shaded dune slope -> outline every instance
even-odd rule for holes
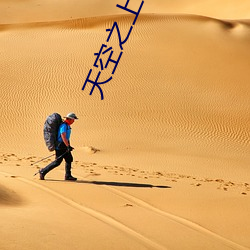
[[[5,187],[1,185],[0,186],[0,206],[2,205],[13,206],[20,205],[22,204],[22,200],[19,196],[19,195]]]

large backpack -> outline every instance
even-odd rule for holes
[[[61,115],[57,113],[52,113],[54,114],[49,115],[46,120],[44,124],[44,129],[43,131],[44,135],[44,139],[47,147],[49,151],[54,151],[57,145],[57,139],[58,131],[59,127],[63,122]]]

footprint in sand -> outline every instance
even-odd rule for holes
[[[133,205],[132,204],[128,204],[128,203],[123,206],[125,207],[133,207]]]

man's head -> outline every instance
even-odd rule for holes
[[[69,113],[69,115],[68,113],[66,117],[63,118],[66,118],[66,122],[70,125],[74,123],[75,119],[79,119],[78,118],[75,114],[76,113]]]

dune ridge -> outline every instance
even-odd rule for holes
[[[115,15],[110,15],[87,17],[83,18],[69,19],[53,21],[46,21],[28,22],[16,23],[4,24],[0,24],[2,30],[6,29],[21,28],[32,28],[55,27],[61,27],[76,28],[74,29],[81,28],[85,29],[92,28],[102,26],[107,23],[109,24],[115,20],[123,22],[125,21],[129,22],[134,19],[134,15],[130,14],[113,14]],[[161,13],[140,13],[139,18],[140,22],[149,22],[153,19],[155,21],[171,21],[175,22],[181,21],[179,22],[192,21],[214,21],[220,23],[224,26],[230,29],[235,27],[239,23],[243,24],[250,27],[250,23],[249,19],[227,19],[211,17],[202,15],[194,14],[183,14],[179,13],[173,14],[169,13],[165,14]]]
[[[110,0],[103,2],[96,0],[89,2],[80,2],[76,0],[69,2],[65,0],[60,1],[60,7],[57,1],[37,0],[39,1],[30,1],[27,8],[27,1],[0,1],[0,7],[2,10],[2,14],[0,18],[0,23],[19,23],[28,22],[45,21],[43,20],[52,21],[97,16],[124,14],[124,11],[116,7],[116,4],[124,5],[125,1],[121,0],[117,0],[117,2]],[[204,1],[192,0],[192,3],[181,0],[173,1],[168,0],[164,1],[160,0],[145,0],[141,12],[145,14],[159,13],[162,14],[168,14],[172,13],[177,14],[197,14],[211,17],[237,19],[242,18],[246,19],[249,18],[249,3],[247,0],[243,0],[240,4],[235,0],[223,0],[219,2],[208,0]],[[141,0],[129,1],[130,8],[135,10],[139,7]]]

